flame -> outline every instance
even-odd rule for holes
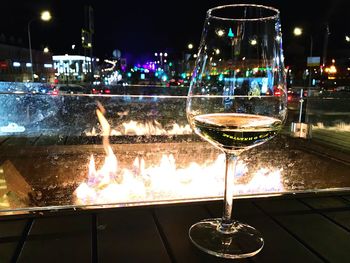
[[[97,171],[94,165],[94,160],[93,155],[90,160],[89,175],[89,182],[96,182],[99,189],[104,188],[102,187],[107,186],[116,178],[118,169],[117,160],[116,156],[114,154],[109,142],[109,136],[111,131],[110,126],[107,120],[104,116],[105,112],[106,112],[104,108],[101,104],[97,104],[99,108],[96,111],[97,116],[102,128],[103,144],[106,155],[105,161],[101,169]]]
[[[153,202],[174,199],[187,199],[211,197],[221,197],[223,194],[224,180],[223,176],[224,172],[224,155],[219,155],[217,159],[210,163],[205,165],[200,165],[194,162],[190,163],[187,167],[181,168],[177,167],[174,156],[170,155],[162,155],[159,163],[151,164],[148,167],[143,157],[136,157],[130,168],[125,168],[118,171],[116,157],[107,156],[104,164],[100,170],[93,172],[96,168],[90,166],[88,182],[83,182],[76,190],[77,204],[94,204],[117,203],[144,202]],[[282,169],[270,168],[262,168],[254,173],[249,181],[245,182],[236,183],[234,189],[234,194],[246,194],[263,193],[280,192],[284,190],[281,178]],[[240,180],[245,175],[246,177],[249,171],[247,165],[242,161],[238,161],[237,168],[236,180]]]
[[[118,166],[118,161],[109,142],[109,136],[114,133],[104,115],[106,111],[100,103],[96,112],[102,128],[103,144],[106,155],[104,162],[100,169],[96,169],[95,159],[92,154],[89,163],[88,180],[80,184],[75,192],[77,204],[97,204],[143,202],[153,202],[174,199],[187,199],[213,197],[222,197],[224,188],[224,166],[225,158],[223,154],[219,155],[216,160],[201,165],[195,162],[191,162],[187,167],[179,167],[176,163],[175,157],[171,154],[167,155],[163,154],[158,163],[147,164],[145,160],[142,156],[137,156],[129,168],[120,169]],[[235,194],[242,194],[280,192],[283,191],[283,185],[281,179],[281,169],[263,167],[248,178],[249,168],[243,161],[239,160],[237,164],[236,171],[235,181],[240,181],[235,186],[234,190]],[[139,135],[145,131],[139,132],[139,129],[144,129],[152,134],[161,134],[164,132],[160,124],[157,121],[153,126],[149,125],[141,125],[136,122],[132,121],[123,125],[126,132]],[[183,129],[178,125],[174,125],[174,131]]]
[[[155,120],[142,123],[132,120],[128,122],[124,122],[116,128],[111,129],[110,134],[111,136],[130,135],[135,135],[139,136],[144,135],[177,135],[192,134],[191,128],[189,124],[184,125],[180,125],[176,123],[172,124],[172,127],[168,129],[164,128],[161,123]],[[89,131],[85,131],[86,136],[91,136],[102,135],[102,133],[97,132],[95,126]]]
[[[224,167],[224,155],[219,155],[218,158],[208,165],[200,165],[194,162],[190,163],[187,167],[181,168],[177,167],[174,156],[170,155],[162,155],[161,159],[158,163],[147,166],[144,158],[136,157],[130,169],[125,168],[120,171],[110,168],[107,164],[110,157],[106,156],[106,162],[101,169],[96,172],[94,178],[89,178],[87,183],[83,182],[76,190],[77,204],[101,204],[112,203],[153,202],[174,199],[187,199],[211,197],[219,197],[223,195],[224,179],[223,181]],[[280,192],[284,190],[281,178],[282,169],[270,168],[262,168],[254,173],[248,182],[235,183],[234,194],[244,194],[263,193]],[[236,181],[248,173],[247,165],[243,162],[239,160],[237,170],[241,173],[236,177]],[[120,180],[115,179],[118,171]],[[88,174],[94,174],[90,170]]]
[[[103,145],[107,155],[107,158],[110,154],[114,155],[112,151],[111,153],[112,150],[109,145],[109,137],[111,130],[110,126],[108,122],[104,116],[105,112],[106,112],[103,106],[98,102],[98,108],[96,111],[97,116],[100,123],[102,127],[102,134],[101,134],[103,137]]]

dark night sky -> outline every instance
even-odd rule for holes
[[[113,49],[119,49],[123,52],[139,55],[147,52],[181,50],[190,42],[198,45],[206,10],[217,5],[232,3],[238,3],[237,1],[207,0],[147,1],[125,0],[127,1],[107,0],[44,0],[3,0],[0,15],[0,34],[4,33],[7,37],[14,36],[23,39],[23,46],[27,46],[27,24],[29,20],[37,15],[44,9],[50,9],[55,19],[47,24],[37,21],[31,25],[33,47],[38,49],[44,46],[49,46],[52,52],[56,54],[70,53],[71,44],[80,44],[80,31],[84,23],[84,5],[91,4],[95,13],[95,48],[94,53],[98,56],[110,56]],[[308,1],[295,0],[283,1],[271,0],[269,1],[249,1],[249,3],[255,3],[273,6],[281,9],[281,16],[284,45],[290,45],[292,37],[292,28],[296,25],[304,26],[305,30],[313,33],[315,45],[315,53],[321,53],[323,35],[322,30],[325,21],[330,22],[330,32],[329,47],[339,49],[348,47],[344,40],[346,34],[350,34],[350,21],[349,16],[350,0]],[[248,1],[238,1],[243,3]]]

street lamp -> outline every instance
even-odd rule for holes
[[[299,117],[300,133],[301,135],[302,126],[301,122],[302,118],[302,112],[304,99],[303,98],[304,89],[302,88],[300,92],[300,100]],[[295,27],[293,31],[293,33],[296,37],[300,37],[303,33],[303,29],[299,27]],[[308,88],[308,93],[309,95],[309,90],[311,86],[312,82],[312,69],[310,65],[309,71]],[[312,57],[313,49],[313,38],[311,34],[310,35],[310,55],[308,56]]]
[[[302,35],[303,33],[303,29],[299,27],[295,27],[293,31],[293,34],[298,37]],[[311,34],[310,36],[310,57],[312,57],[313,49],[313,38]]]
[[[293,31],[293,34],[298,37],[302,35],[303,33],[303,29],[299,27],[295,27]],[[313,38],[311,34],[310,37],[310,52],[309,56],[312,57],[313,53]],[[309,77],[309,81],[308,85],[310,88],[311,84],[312,76],[311,77],[312,73],[312,71],[310,67]]]
[[[303,29],[299,27],[295,27],[293,31],[293,34],[296,36],[298,36],[302,35],[303,31]]]
[[[257,44],[257,40],[255,39],[251,39],[250,42],[251,45],[254,46]]]
[[[164,52],[165,53],[161,52],[159,53],[157,52],[153,54],[156,56],[154,57],[158,57],[159,55],[160,61],[158,62],[157,60],[158,64],[159,62],[162,69],[163,68],[163,64],[167,62],[166,58],[168,55],[168,53]]]
[[[219,28],[216,32],[216,34],[220,37],[224,36],[225,32],[224,30],[220,29]]]
[[[46,10],[42,12],[40,17],[42,21],[50,21],[52,17],[50,12]]]
[[[30,29],[31,23],[37,19],[38,18],[34,18],[29,21],[27,26],[28,32],[29,51],[30,56],[31,70],[31,76],[32,82],[34,82],[33,59],[32,55],[31,38],[31,34]],[[40,18],[41,20],[46,22],[50,20],[51,20],[52,17],[50,12],[46,10],[41,13]]]

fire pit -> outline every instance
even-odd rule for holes
[[[186,97],[177,96],[60,96],[17,94],[0,94],[1,115],[0,121],[0,213],[35,211],[51,209],[141,205],[160,203],[185,202],[200,200],[217,199],[222,197],[224,174],[223,156],[215,149],[192,134],[185,115]],[[255,195],[272,195],[302,191],[316,191],[350,186],[350,181],[347,177],[345,164],[339,163],[335,165],[333,160],[305,151],[285,133],[257,149],[252,150],[240,159],[238,176],[235,180],[235,197],[243,197]]]

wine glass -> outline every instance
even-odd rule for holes
[[[207,219],[193,225],[189,231],[189,236],[194,245],[205,252],[219,257],[230,258],[241,258],[253,256],[261,250],[264,244],[261,234],[254,228],[246,224],[231,219],[233,194],[233,181],[238,156],[244,151],[261,144],[274,137],[282,127],[286,119],[287,107],[287,97],[282,47],[281,29],[278,9],[270,7],[250,4],[236,4],[215,7],[207,11],[207,13],[197,58],[192,76],[187,102],[186,111],[188,120],[195,133],[225,153],[226,159],[224,203],[224,209],[222,218]]]

